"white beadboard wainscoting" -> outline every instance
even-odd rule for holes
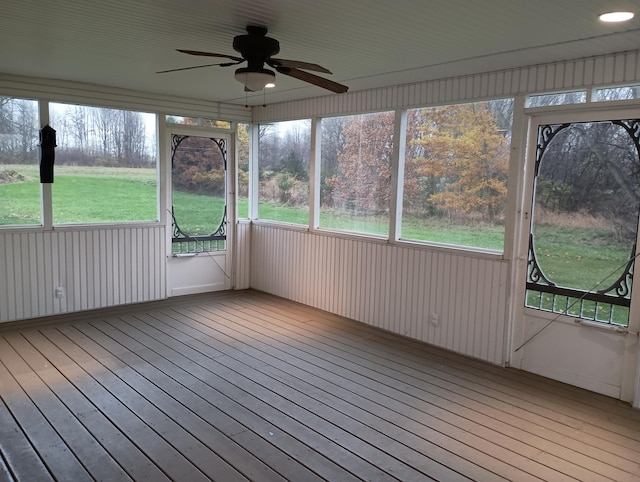
[[[233,252],[234,257],[233,261],[234,265],[234,278],[233,283],[234,289],[240,290],[251,288],[251,240],[252,224],[248,219],[238,220],[236,225],[235,240],[235,244]]]
[[[185,97],[177,97],[154,93],[143,93],[126,89],[89,84],[56,79],[50,79],[2,74],[0,72],[0,88],[3,94],[32,99],[52,99],[58,102],[63,102],[103,106],[148,112],[157,112],[162,114],[201,117],[247,122],[251,122],[251,115],[244,105],[229,104]]]
[[[10,321],[161,299],[166,298],[165,251],[165,229],[162,225],[140,227],[123,227],[87,229],[58,229],[51,231],[0,232],[0,322]],[[64,290],[63,298],[55,298],[58,286]]]
[[[318,116],[347,115],[355,113],[462,102],[470,102],[488,98],[505,97],[555,91],[566,91],[603,86],[633,84],[640,80],[640,50],[517,68],[457,77],[443,78],[369,90],[349,92],[344,94],[278,103],[253,107],[253,122],[269,122]]]
[[[330,236],[282,226],[255,223],[252,227],[251,252],[251,284],[254,288],[457,352],[500,365],[505,363],[505,338],[507,318],[508,262],[485,256],[475,256],[471,253],[454,253],[446,250],[390,244],[376,240]]]

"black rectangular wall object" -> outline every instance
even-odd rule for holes
[[[45,125],[40,131],[40,183],[54,183],[54,168],[56,139],[56,131],[48,125]]]

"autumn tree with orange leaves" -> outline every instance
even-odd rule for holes
[[[337,173],[324,181],[331,191],[330,198],[334,207],[359,214],[376,214],[388,212],[389,204],[391,173],[391,165],[393,149],[394,112],[379,113],[351,116],[347,118],[342,128],[343,145],[337,152]]]
[[[444,214],[450,218],[465,219],[481,217],[485,221],[493,222],[496,217],[502,214],[507,188],[508,159],[509,155],[506,132],[497,123],[495,113],[490,110],[488,102],[411,110],[407,122],[407,150],[405,159],[404,212],[435,215]]]

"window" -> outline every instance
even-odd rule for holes
[[[150,221],[157,220],[157,163],[156,118],[154,114],[106,108],[52,103],[50,107],[51,126],[57,131],[57,141],[54,183],[52,187],[53,218],[54,224]]]
[[[504,211],[506,198],[513,104],[512,98],[493,101],[415,109],[409,110],[407,114],[406,144],[402,209],[401,238],[409,240],[426,241],[502,251],[504,243]]]
[[[327,118],[322,120],[320,216],[320,227],[370,234],[388,236],[389,230],[389,213],[391,189],[391,167],[393,152],[394,111],[341,117]]]
[[[534,192],[528,260],[526,307],[604,323],[626,326],[628,321],[640,199],[640,120],[616,120],[609,121],[564,123],[540,125],[538,130]]]
[[[259,125],[258,154],[259,178],[259,195],[258,218],[305,225],[309,224],[309,161],[311,124],[310,120],[298,120],[264,125]]]
[[[0,226],[11,225],[41,225],[41,212],[39,166],[39,126],[38,101],[6,97],[0,97]]]
[[[640,99],[640,85],[636,85],[634,86],[629,86],[597,89],[595,92],[594,101],[610,101],[623,100]]]
[[[586,91],[576,91],[574,92],[565,92],[534,95],[528,96],[524,107],[537,107],[572,104],[586,103],[587,99]]]
[[[171,124],[185,125],[206,127],[224,129],[231,129],[232,123],[228,121],[218,120],[206,118],[196,117],[181,116],[171,115],[167,115],[165,118],[166,123]]]

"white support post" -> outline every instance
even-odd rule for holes
[[[44,230],[53,230],[52,198],[52,184],[46,183],[40,183],[41,201],[41,218]],[[39,115],[41,128],[49,124],[50,123],[49,112],[49,102],[45,99],[41,99],[39,102]],[[55,180],[55,173],[54,175],[54,182]],[[54,174],[55,172],[55,166],[54,168]]]
[[[159,204],[158,205],[158,218],[160,223],[169,227],[166,231],[170,231],[170,227],[171,221],[168,214],[171,207],[171,147],[171,139],[166,125],[165,114],[159,113],[156,117],[156,128],[158,143],[157,141],[158,157],[157,173]],[[168,241],[170,246],[170,238]]]
[[[406,126],[407,112],[403,109],[399,109],[395,111],[394,136],[394,145],[392,159],[390,205],[390,224],[389,241],[394,242],[400,240],[402,217],[404,166],[406,147]]]
[[[631,304],[629,312],[629,317],[628,332],[625,339],[625,350],[623,356],[623,368],[620,399],[631,402],[634,408],[640,409],[640,318],[637,313],[640,313],[640,296],[636,295],[631,297]],[[639,246],[640,236],[640,231],[636,236],[636,246]],[[638,264],[638,257],[634,262]],[[636,250],[636,256],[639,252]]]
[[[249,150],[249,184],[248,188],[249,192],[248,218],[252,220],[258,219],[258,212],[259,200],[258,196],[259,190],[259,172],[258,157],[259,135],[259,124],[251,124],[251,130]]]
[[[321,168],[321,150],[322,128],[322,122],[321,118],[313,118],[311,126],[310,149],[310,201],[309,206],[310,210],[309,217],[310,229],[313,230],[319,228],[320,206]]]
[[[503,358],[506,366],[519,367],[522,359],[522,352],[514,352],[515,347],[522,342],[524,337],[523,314],[524,299],[523,295],[517,295],[519,287],[525,282],[526,270],[526,255],[528,244],[528,238],[524,231],[529,229],[529,214],[527,214],[529,200],[525,195],[527,139],[528,133],[528,120],[524,112],[526,98],[524,94],[514,97],[512,127],[511,150],[509,160],[508,183],[508,189],[505,212],[505,235],[503,257],[511,262],[511,270],[510,277],[512,281],[509,288],[507,309],[509,313],[506,326],[506,332],[504,337]]]

